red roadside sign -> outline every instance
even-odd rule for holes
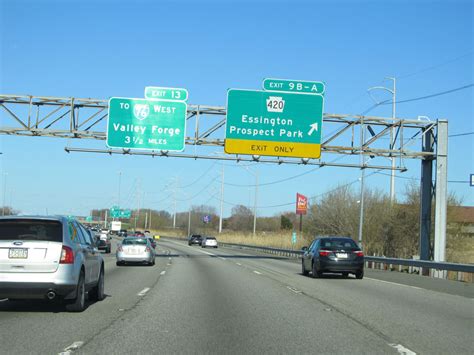
[[[308,201],[307,197],[301,194],[297,193],[296,198],[296,214],[300,215],[304,215],[307,213]]]

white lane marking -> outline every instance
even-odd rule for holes
[[[414,286],[402,284],[397,283],[393,282],[387,281],[376,279],[365,277],[363,278],[365,279],[380,282],[394,285],[406,287],[420,290],[424,290],[422,288]]]
[[[170,257],[169,260],[170,261],[173,259]]]
[[[222,260],[228,260],[226,258],[222,257],[217,257]]]
[[[241,266],[243,265],[240,263],[236,263],[236,265]]]
[[[139,296],[143,296],[151,289],[147,287],[148,288],[145,288],[137,294]]]
[[[290,286],[287,286],[288,289],[293,292],[297,294],[301,294],[303,292],[299,290]]]
[[[67,355],[71,354],[74,350],[78,350],[84,343],[83,341],[77,341],[75,342],[64,349],[63,352],[60,352],[59,355]]]
[[[253,272],[256,274],[261,275],[263,274],[258,271],[255,270]]]
[[[163,271],[159,274],[161,275],[165,275],[166,271]]]
[[[390,346],[394,348],[398,351],[399,354],[408,355],[416,355],[416,353],[407,348],[400,344],[387,344]]]
[[[4,302],[9,300],[7,298],[6,297],[5,299],[1,299],[0,302]]]

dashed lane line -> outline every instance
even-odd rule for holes
[[[137,294],[139,296],[143,296],[151,289],[147,287],[148,288],[145,288]]]
[[[255,270],[252,272],[258,275],[262,275],[263,274],[258,271]]]
[[[72,354],[72,352],[79,349],[84,343],[83,341],[77,341],[75,342],[64,349],[62,353],[61,351],[58,355],[67,355]]]
[[[166,273],[166,271],[163,271],[159,274],[161,275],[165,275]]]
[[[406,355],[416,355],[416,353],[407,348],[400,344],[388,344],[388,345],[397,350],[399,354]]]

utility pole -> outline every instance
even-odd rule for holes
[[[3,183],[3,201],[2,216],[5,216],[5,212],[6,196],[6,186],[7,176],[8,174],[4,172],[3,175],[4,180]]]
[[[220,208],[219,227],[219,235],[222,231],[222,227],[223,211],[224,191],[224,164],[222,164],[221,183],[221,191]]]

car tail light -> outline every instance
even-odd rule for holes
[[[74,262],[74,253],[72,249],[70,247],[66,246],[63,245],[61,253],[60,264],[73,264]]]
[[[145,252],[149,252],[152,250],[148,247],[147,246],[145,250],[147,251]]]
[[[356,251],[354,252],[357,257],[365,256],[363,255],[365,254],[361,251]]]
[[[332,252],[324,250],[320,250],[319,253],[320,256],[330,256],[328,255]]]
[[[122,252],[123,250],[122,246],[119,246],[117,249],[118,252]]]

